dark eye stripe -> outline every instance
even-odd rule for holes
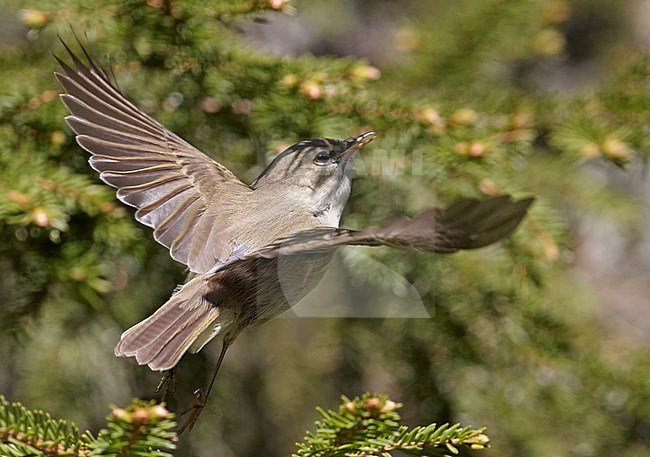
[[[311,160],[309,152],[313,151],[313,147],[308,147],[303,149],[296,153],[291,156],[291,163],[287,168],[285,176],[293,173],[307,160]]]
[[[281,179],[285,178],[296,171],[307,160],[310,165],[314,160],[314,155],[310,154],[317,148],[326,151],[336,151],[339,147],[345,143],[341,140],[337,140],[328,138],[322,138],[318,139],[307,139],[293,145],[278,155],[271,163],[257,178],[251,185],[256,188],[258,182],[277,170],[277,166],[281,163],[287,163],[287,165],[282,173],[282,177],[278,176]],[[330,160],[333,154],[330,153]]]

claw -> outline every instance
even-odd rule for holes
[[[194,393],[195,400],[193,405],[178,415],[182,416],[189,413],[190,413],[187,419],[179,429],[176,434],[181,435],[186,429],[190,432],[198,419],[204,408],[207,403],[207,397],[203,393],[201,389],[197,389]]]
[[[158,385],[155,390],[156,393],[162,392],[161,401],[164,401],[169,393],[174,396],[176,389],[176,367],[173,367],[172,369],[165,371]]]
[[[179,429],[176,433],[179,435],[189,428],[190,432],[205,406],[215,381],[217,374],[222,363],[228,348],[232,341],[232,339],[224,339],[220,355],[210,382],[205,395],[200,388],[194,391],[195,402],[192,406],[186,410],[180,413],[181,416],[190,413],[190,414],[186,421]]]

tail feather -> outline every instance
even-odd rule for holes
[[[179,292],[175,294],[159,309],[152,315],[123,333],[119,342],[115,348],[115,355],[123,357],[135,357],[138,363],[142,365],[148,365],[152,370],[159,371],[170,369],[174,367],[196,339],[210,327],[219,315],[219,309],[203,299],[202,289],[195,279],[186,284]]]

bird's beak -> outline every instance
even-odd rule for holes
[[[343,155],[348,156],[352,154],[366,145],[370,142],[376,137],[376,133],[373,131],[369,131],[358,136],[354,138],[346,139],[346,148]]]
[[[334,153],[336,163],[348,164],[352,163],[355,152],[360,149],[374,139],[376,135],[377,134],[371,130],[356,137],[344,140]]]
[[[340,153],[339,158],[344,158],[346,162],[353,157],[355,152],[356,152],[367,144],[374,140],[377,135],[375,132],[367,132],[362,134],[355,138],[348,138],[345,142],[345,149]]]

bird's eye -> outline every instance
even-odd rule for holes
[[[318,165],[323,165],[327,164],[330,160],[330,155],[325,152],[321,152],[316,155],[314,159],[314,163]]]

